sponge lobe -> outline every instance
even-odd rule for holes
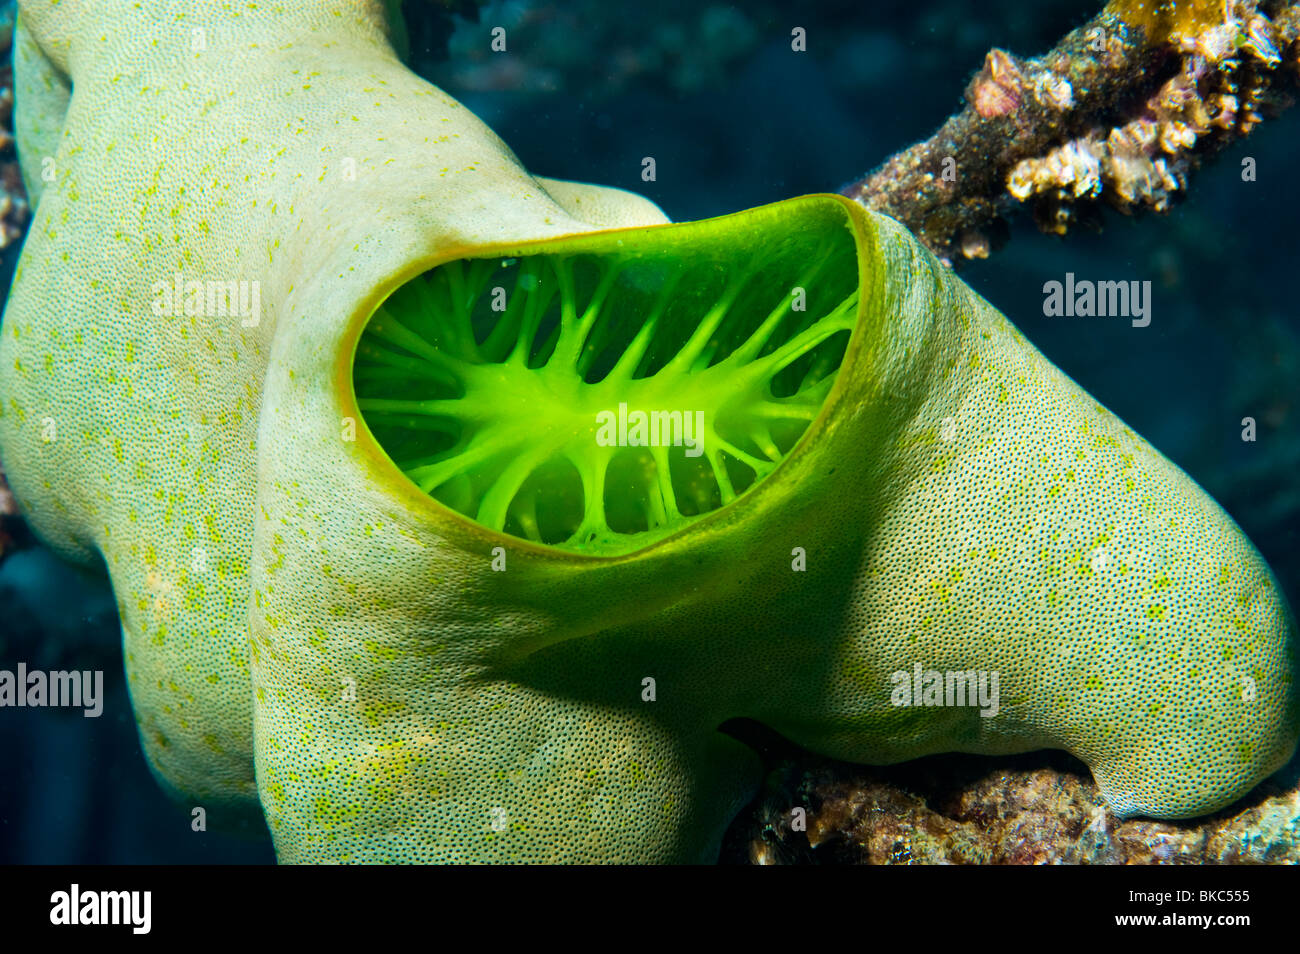
[[[1047,746],[1066,748],[1088,763],[1116,813],[1178,818],[1211,811],[1237,798],[1290,757],[1297,738],[1296,627],[1279,587],[1259,554],[1228,516],[1187,476],[1042,357],[1009,322],[891,223],[877,218],[888,300],[900,303],[885,328],[882,403],[891,392],[924,394],[914,413],[900,417],[884,443],[870,487],[876,517],[857,568],[857,584],[817,706],[828,725],[795,727],[791,734],[813,749],[864,762],[889,762],[941,751],[1012,752]],[[891,705],[892,673],[925,670],[999,673],[999,714],[985,718],[977,708],[905,708]]]

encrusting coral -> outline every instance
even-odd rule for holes
[[[990,250],[989,228],[1018,203],[1029,202],[1041,229],[1063,235],[1078,215],[1100,201],[1126,213],[1143,208],[1166,211],[1174,194],[1186,188],[1190,171],[1205,158],[1248,135],[1268,110],[1287,105],[1300,63],[1300,4],[1241,0],[1112,0],[1097,18],[1071,32],[1051,53],[1026,61],[994,48],[966,91],[967,109],[950,119],[933,137],[896,155],[876,171],[843,189],[843,193],[906,224],[931,250],[944,257],[986,258]]]
[[[4,558],[30,541],[30,535],[20,516],[18,506],[4,479],[3,473],[0,471],[0,563]]]
[[[167,788],[216,814],[261,805],[282,861],[659,861],[715,858],[725,824],[758,784],[756,755],[718,727],[748,717],[823,755],[877,764],[946,751],[1001,753],[1062,747],[1087,762],[1113,812],[1181,818],[1232,802],[1287,760],[1300,730],[1295,623],[1266,564],[1233,523],[1191,480],[1064,376],[897,223],[838,196],[809,196],[702,222],[669,224],[651,203],[615,190],[533,178],[469,111],[407,70],[392,52],[384,4],[305,2],[286,9],[174,2],[165,20],[126,0],[92,6],[28,0],[18,23],[18,148],[36,211],[0,334],[0,451],[16,497],[44,542],[66,557],[107,567],[121,611],[127,680],[148,760]],[[701,412],[706,453],[624,439],[606,455],[596,406],[613,401],[697,401],[639,410]],[[973,680],[955,703],[952,674]]]
[[[1114,818],[1083,766],[1056,752],[988,760],[949,755],[884,769],[839,765],[817,760],[798,773],[788,763],[774,772],[755,815],[744,830],[734,825],[723,854],[724,861],[769,864],[824,862],[884,865],[951,864],[1294,864],[1300,860],[1300,796],[1296,766],[1283,771],[1243,800],[1210,816],[1183,821]]]
[[[17,163],[13,158],[14,140],[10,130],[13,105],[12,68],[9,58],[13,29],[12,10],[0,8],[0,96],[0,249],[7,248],[22,236],[28,217],[28,206]]]
[[[12,132],[12,67],[9,56],[12,43],[13,11],[8,7],[0,9],[0,116],[0,250],[22,237],[27,219],[27,202],[17,163],[13,157],[14,143]],[[0,469],[0,564],[10,554],[31,540],[19,514],[17,506]]]

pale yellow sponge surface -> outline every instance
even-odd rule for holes
[[[880,224],[877,266],[886,277],[880,305],[887,324],[875,358],[885,370],[861,413],[885,413],[893,424],[861,461],[869,502],[865,509],[842,514],[871,526],[854,565],[854,584],[836,619],[823,671],[810,671],[800,693],[818,688],[816,708],[798,714],[765,713],[773,725],[819,751],[868,762],[893,761],[937,751],[1011,752],[1042,746],[1066,748],[1088,763],[1114,811],[1172,817],[1204,813],[1237,797],[1290,756],[1297,734],[1296,624],[1268,567],[1231,519],[1189,478],[1043,358],[1004,317],[933,261],[900,226]],[[999,672],[1000,710],[990,719],[975,709],[892,706],[880,688],[889,675],[919,664],[926,670]]]
[[[25,177],[43,188],[4,317],[0,433],[6,471],[34,527],[55,550],[83,561],[102,557],[118,599],[128,680],[146,752],[162,780],[196,800],[255,801],[248,657],[249,557],[253,533],[263,378],[272,345],[304,311],[347,314],[382,280],[414,258],[444,245],[664,220],[651,203],[629,195],[621,206],[611,189],[592,189],[593,219],[574,219],[517,162],[496,136],[456,102],[409,72],[389,49],[381,3],[304,1],[290,4],[196,3],[23,3],[20,13],[18,129]],[[186,282],[258,282],[259,317],[160,314],[158,283],[174,285],[177,274]],[[565,191],[568,202],[585,194],[575,185]]]
[[[105,563],[119,601],[129,686],[148,757],[163,782],[198,805],[263,808],[282,861],[669,861],[713,858],[726,822],[757,786],[757,757],[717,729],[730,718],[755,718],[823,754],[880,763],[942,751],[1003,752],[1065,747],[1088,763],[1116,811],[1174,817],[1208,812],[1238,797],[1287,759],[1299,732],[1295,623],[1268,568],[1231,520],[1187,477],[1053,367],[1009,323],[891,221],[834,196],[806,197],[708,222],[667,225],[653,204],[619,191],[532,178],[478,119],[400,65],[389,47],[381,3],[24,3],[17,116],[27,177],[49,170],[0,333],[0,454],[14,490],[39,534],[67,557]],[[819,413],[773,473],[734,501],[649,544],[615,556],[568,552],[491,530],[439,503],[406,478],[373,435],[353,391],[353,358],[368,321],[388,295],[442,262],[469,257],[608,256],[688,264],[714,254],[719,274],[803,274],[824,250],[857,268],[851,339]],[[897,705],[897,675],[917,669],[998,677],[997,706]],[[164,304],[176,281],[257,282],[257,314],[218,315]]]

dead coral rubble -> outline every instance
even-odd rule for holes
[[[23,237],[28,216],[27,202],[14,152],[12,67],[8,56],[12,39],[13,13],[10,7],[0,11],[0,90],[0,251]],[[30,543],[31,537],[19,515],[17,505],[0,470],[0,563],[10,553]]]
[[[1247,799],[1205,818],[1178,821],[1118,820],[1110,813],[1085,767],[1061,753],[1039,753],[999,760],[962,756],[933,757],[910,765],[876,769],[832,763],[791,765],[785,771],[798,777],[772,782],[743,839],[732,839],[727,860],[764,864],[797,863],[919,864],[1279,864],[1300,862],[1300,759],[1257,788]],[[803,808],[803,819],[796,825],[794,808]]]
[[[13,114],[14,98],[12,76],[12,64],[9,55],[14,24],[12,9],[0,11],[0,71],[0,251],[22,239],[29,216],[29,210],[16,159],[13,131]]]
[[[32,543],[31,534],[19,514],[16,501],[4,478],[4,474],[0,470],[0,563],[3,563],[6,556]]]
[[[1251,0],[1113,0],[1099,16],[1070,34],[1051,53],[1025,62],[995,48],[966,90],[967,108],[947,121],[933,137],[898,154],[873,173],[842,190],[847,195],[906,224],[940,257],[985,257],[990,244],[983,230],[1020,203],[1030,202],[1040,229],[1062,235],[1081,212],[1101,201],[1126,213],[1142,207],[1164,212],[1174,194],[1186,189],[1189,173],[1200,161],[1250,133],[1266,113],[1288,105],[1300,65],[1300,4]]]

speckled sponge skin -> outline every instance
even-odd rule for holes
[[[715,858],[723,827],[758,784],[756,756],[716,730],[727,718],[754,717],[813,750],[847,759],[886,763],[940,751],[1005,752],[1060,746],[1086,760],[1115,811],[1175,818],[1210,811],[1238,797],[1285,761],[1297,739],[1296,625],[1266,564],[1229,518],[1194,483],[1065,377],[897,224],[835,197],[807,197],[698,225],[658,227],[659,210],[626,193],[534,179],[466,109],[408,72],[388,49],[380,4],[22,4],[17,121],[26,176],[40,200],[0,335],[0,456],[34,528],[61,554],[107,566],[121,610],[128,679],[147,755],[163,783],[195,805],[262,805],[282,861],[665,861]],[[472,254],[599,248],[605,242],[673,243],[681,228],[752,233],[792,221],[857,244],[862,289],[859,323],[823,413],[778,470],[741,499],[648,548],[620,557],[587,558],[491,533],[419,493],[371,438],[351,393],[351,350],[373,308],[400,283],[441,261]],[[923,668],[999,672],[1001,709],[891,706],[891,672]],[[174,276],[261,282],[261,320],[154,315],[155,284]],[[792,570],[794,547],[807,551],[807,570]]]
[[[16,119],[25,178],[37,209],[4,316],[1,432],[5,469],[34,527],[54,550],[85,562],[102,558],[118,597],[129,685],[146,752],[162,780],[200,805],[235,799],[255,805],[248,656],[249,562],[254,537],[259,460],[266,460],[263,382],[272,353],[307,316],[348,316],[395,272],[441,248],[665,220],[650,202],[613,190],[555,184],[572,215],[518,164],[506,146],[466,109],[401,66],[389,46],[379,3],[31,2],[20,8]],[[172,283],[177,272],[186,280],[259,281],[262,310],[255,327],[238,318],[155,315],[156,282]],[[312,352],[336,344],[301,334],[292,348]],[[56,440],[42,439],[45,419],[54,422]]]

